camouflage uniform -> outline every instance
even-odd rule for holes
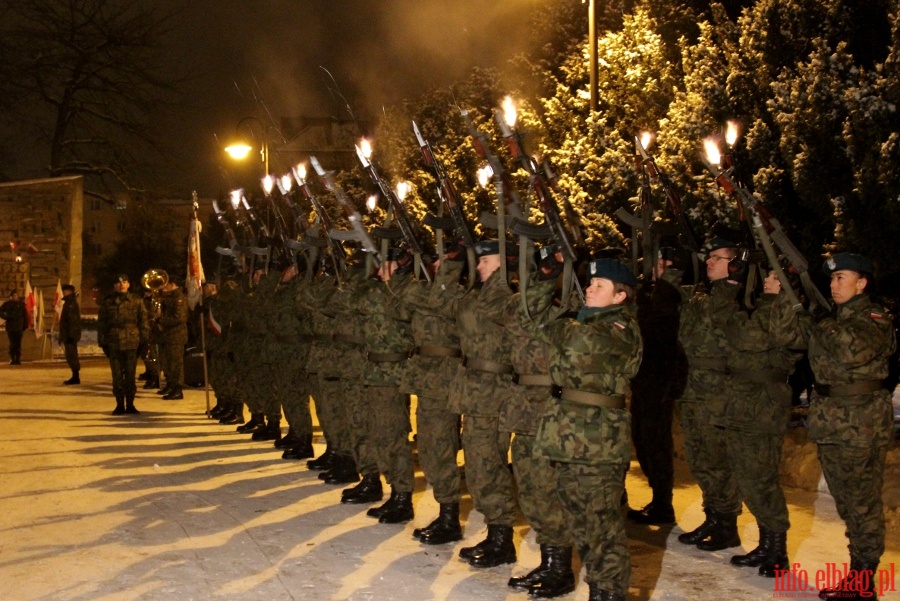
[[[277,388],[280,398],[280,403],[292,434],[305,440],[312,437],[312,420],[310,406],[311,387],[306,369],[310,348],[311,322],[306,315],[297,313],[295,300],[298,287],[302,285],[300,277],[295,277],[287,283],[279,283],[271,299],[271,319],[269,323],[270,332],[275,336],[268,349],[273,359],[271,366],[271,378]]]
[[[166,380],[166,388],[179,391],[184,387],[184,351],[188,336],[187,322],[188,318],[188,309],[186,297],[179,287],[175,289],[161,293],[159,298],[160,306],[160,312],[157,321],[158,332],[157,339],[159,346],[159,363]]]
[[[466,483],[476,510],[483,514],[487,525],[511,527],[516,518],[516,503],[514,498],[512,477],[508,469],[510,438],[510,431],[500,431],[500,419],[504,406],[513,394],[513,369],[510,363],[510,340],[506,330],[506,319],[516,301],[507,283],[501,278],[499,269],[478,289],[471,290],[458,303],[457,320],[464,361],[457,369],[450,392],[449,401],[450,410],[463,416],[463,445],[466,469]]]
[[[239,385],[234,352],[239,334],[238,317],[243,294],[236,281],[228,280],[223,283],[216,294],[208,299],[206,307],[209,315],[220,327],[219,335],[210,330],[207,336],[207,348],[210,354],[209,369],[209,377],[218,401],[231,409],[221,416],[243,413],[243,399]]]
[[[549,399],[548,410],[540,417],[535,450],[546,459],[559,463],[558,490],[563,506],[567,511],[582,562],[586,568],[586,579],[593,591],[597,589],[624,596],[628,591],[631,569],[630,555],[620,504],[624,488],[622,474],[630,461],[631,449],[630,416],[624,401],[630,392],[630,381],[638,371],[641,359],[642,345],[639,329],[632,306],[618,304],[602,308],[582,309],[577,320],[565,317],[551,321],[543,327],[530,326],[524,319],[520,323],[550,345],[549,370],[558,398]],[[532,286],[528,289],[529,302],[542,297],[549,304],[555,280]],[[546,307],[535,301],[536,311]]]
[[[737,483],[742,498],[762,529],[784,533],[790,526],[786,501],[778,480],[778,472],[784,435],[787,429],[791,410],[791,391],[786,379],[807,345],[810,320],[793,310],[788,295],[762,294],[751,316],[738,309],[724,332],[729,340],[728,364],[731,374],[729,386],[724,389],[727,449],[733,473],[740,474]]]
[[[685,391],[678,401],[686,458],[692,473],[702,492],[704,509],[725,516],[737,516],[741,510],[741,501],[735,478],[730,466],[725,435],[727,420],[725,416],[726,398],[724,392],[729,384],[726,359],[729,343],[725,329],[729,320],[738,308],[737,301],[739,286],[721,279],[711,283],[708,291],[698,286],[688,301],[682,305],[679,329],[679,339],[688,361],[688,371]]]
[[[249,342],[246,350],[253,354],[245,357],[249,364],[245,372],[246,382],[258,404],[258,412],[264,414],[268,423],[280,423],[281,415],[281,387],[270,377],[277,363],[276,352],[281,349],[277,339],[277,333],[271,326],[275,311],[274,299],[281,275],[280,271],[270,270],[268,274],[261,277],[256,288],[250,297],[253,317],[250,323]],[[248,396],[248,406],[252,401]]]
[[[400,393],[399,386],[407,360],[414,346],[410,324],[410,316],[398,298],[405,286],[411,285],[412,279],[408,276],[394,276],[386,283],[369,279],[357,297],[356,307],[363,320],[363,331],[366,343],[366,361],[364,377],[365,394],[368,404],[368,436],[374,448],[379,470],[394,492],[411,493],[414,487],[414,471],[412,453],[409,440],[410,426],[408,397]]]
[[[100,304],[98,315],[98,344],[107,351],[112,372],[113,390],[118,405],[124,402],[132,407],[136,392],[135,373],[138,348],[147,344],[149,333],[147,314],[142,299],[138,296],[129,292],[124,294],[114,293],[106,297]]]
[[[809,437],[818,443],[819,461],[840,515],[846,524],[852,563],[861,562],[869,569],[875,569],[884,551],[885,523],[882,501],[883,477],[887,451],[891,443],[893,432],[891,393],[877,386],[888,374],[888,360],[896,346],[891,318],[885,309],[866,294],[860,294],[836,308],[835,314],[822,320],[813,328],[809,343],[809,357],[816,381],[816,394],[812,400],[809,413]],[[858,391],[867,384],[872,385],[869,392]],[[858,390],[840,389],[846,385],[855,386]]]

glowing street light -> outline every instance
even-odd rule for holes
[[[234,141],[224,148],[225,152],[235,160],[243,160],[247,158],[253,147],[248,141],[239,134],[241,127],[246,123],[253,121],[257,123],[262,131],[262,139],[260,145],[260,156],[264,166],[264,175],[269,175],[269,147],[267,137],[267,130],[264,124],[258,119],[252,116],[248,116],[241,119],[235,127]]]

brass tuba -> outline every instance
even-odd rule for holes
[[[149,319],[151,323],[151,329],[156,327],[156,321],[160,317],[161,309],[160,293],[163,287],[168,283],[169,279],[167,272],[161,269],[154,268],[149,270],[142,275],[141,282],[142,286],[151,292],[152,299],[149,308]]]

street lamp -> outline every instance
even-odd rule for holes
[[[597,51],[598,39],[596,12],[596,0],[588,0],[589,7],[588,22],[589,30],[588,34],[589,40],[589,67],[590,109],[592,114],[598,112],[598,55]],[[583,5],[586,0],[582,0]]]
[[[264,175],[269,175],[269,148],[265,125],[257,118],[252,116],[248,116],[241,119],[235,127],[235,140],[224,149],[234,160],[241,160],[245,159],[253,148],[246,140],[241,138],[239,132],[243,124],[254,121],[258,124],[262,132],[260,150],[261,161],[264,163]]]

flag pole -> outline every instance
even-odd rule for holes
[[[189,236],[189,243],[193,247],[189,248],[188,257],[189,263],[188,267],[189,277],[196,277],[199,281],[202,268],[200,253],[200,244],[199,240],[200,228],[198,217],[199,205],[197,192],[193,191],[192,196],[193,222],[191,228],[193,236]],[[201,340],[201,353],[203,368],[204,385],[206,404],[206,416],[211,418],[210,389],[208,371],[208,365],[206,345],[204,311],[202,287],[202,282],[198,281],[197,283],[200,288],[200,293],[198,301],[198,305],[200,309],[198,316]],[[195,251],[197,263],[201,268],[195,273],[191,273],[191,262],[190,257]]]

